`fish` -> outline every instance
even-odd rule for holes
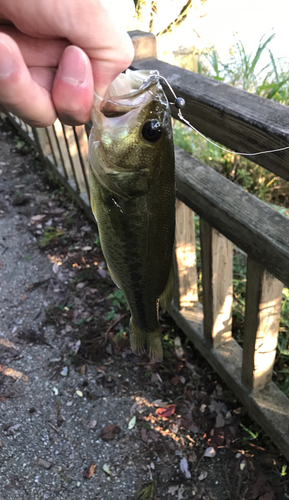
[[[109,87],[106,97],[102,98],[95,93],[93,108],[91,113],[92,127],[89,139],[90,181],[90,195],[92,211],[97,221],[101,246],[111,276],[116,285],[121,289],[130,309],[130,343],[133,351],[138,354],[146,352],[157,361],[161,361],[163,357],[161,328],[159,322],[159,307],[166,311],[172,299],[174,282],[173,255],[175,224],[175,171],[174,152],[170,108],[157,71],[136,71],[128,70],[116,78]]]

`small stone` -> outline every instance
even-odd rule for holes
[[[95,429],[97,425],[97,420],[92,420],[91,419],[90,424],[91,429]]]
[[[215,428],[216,426],[216,428],[220,428],[224,427],[225,424],[225,420],[222,414],[220,413],[219,412],[216,418]]]
[[[52,463],[45,460],[46,459],[39,458],[37,462],[39,466],[44,468],[45,469],[50,469],[52,465]]]

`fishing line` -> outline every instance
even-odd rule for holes
[[[263,151],[254,153],[234,152],[219,145],[213,141],[208,138],[192,125],[189,121],[185,119],[181,111],[184,107],[186,103],[182,97],[177,97],[173,89],[165,77],[158,75],[159,78],[163,79],[166,83],[175,99],[175,102],[169,104],[174,105],[178,110],[178,115],[179,119],[187,125],[201,136],[207,141],[223,151],[228,152],[235,155],[250,156],[255,156],[263,154],[272,153],[282,151],[289,149],[289,146],[276,149]]]

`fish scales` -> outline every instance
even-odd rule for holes
[[[133,78],[134,88],[125,96],[117,96],[113,87],[109,97],[103,101],[96,99],[92,116],[93,126],[89,143],[90,163],[91,203],[98,224],[101,246],[113,279],[122,290],[131,310],[130,333],[131,344],[134,351],[140,353],[147,349],[150,355],[158,360],[162,359],[161,332],[158,319],[158,301],[165,309],[171,300],[173,288],[173,278],[172,263],[175,217],[175,185],[174,154],[169,107],[166,97],[156,75],[145,72],[129,72],[127,79]],[[127,75],[121,75],[122,80]]]

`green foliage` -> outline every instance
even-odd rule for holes
[[[96,246],[100,246],[100,239],[98,234],[95,234],[95,238],[94,243]]]
[[[157,484],[157,482],[156,480],[152,480],[146,487],[137,494],[136,499],[137,500],[153,500],[154,497]]]
[[[112,300],[112,306],[106,317],[107,322],[108,321],[112,321],[116,319],[116,315],[119,314],[123,314],[127,311],[129,310],[127,303],[122,291],[119,289],[117,289],[107,297]]]
[[[241,423],[240,424],[240,425],[247,434],[247,435],[242,438],[242,441],[251,441],[257,439],[260,433],[260,429],[254,431],[254,427],[258,425],[252,423],[251,428],[244,427],[246,426]]]
[[[255,53],[247,53],[243,44],[239,39],[231,50],[231,58],[227,64],[223,64],[220,60],[217,51],[214,49],[202,54],[206,59],[209,64],[209,76],[219,81],[224,81],[224,82],[249,92],[254,93],[268,99],[273,99],[288,105],[289,99],[289,72],[279,67],[279,61],[275,59],[272,53],[268,47],[275,35],[273,34],[263,41],[264,37],[262,37],[256,50]],[[258,69],[264,51],[268,51],[270,62],[266,64],[263,68]]]
[[[240,156],[223,151],[207,141],[201,136],[181,123],[173,120],[174,143],[192,155],[247,191],[263,200],[284,216],[289,216],[289,184],[256,164]],[[239,41],[231,50],[232,57],[228,64],[222,64],[215,49],[208,51],[204,54],[208,67],[203,63],[203,59],[199,57],[198,72],[210,76],[218,81],[222,81],[269,99],[273,99],[283,104],[289,104],[289,72],[280,67],[279,61],[275,59],[268,46],[272,39],[273,35],[265,40],[261,39],[259,45],[254,53],[247,54],[243,44]],[[233,335],[241,345],[243,340],[246,288],[246,255],[238,249],[234,247],[233,260]],[[284,288],[282,298],[281,317],[274,376],[274,380],[283,392],[289,397],[289,290]],[[202,301],[202,276],[199,234],[199,218],[195,216],[199,300]],[[258,67],[262,54],[269,50],[270,62],[259,71]],[[258,435],[245,428],[248,434],[247,439],[255,439]]]
[[[64,231],[61,229],[52,227],[48,226],[50,227],[45,228],[44,234],[40,240],[40,243],[39,243],[41,247],[44,247],[50,243],[55,239],[64,234]]]

